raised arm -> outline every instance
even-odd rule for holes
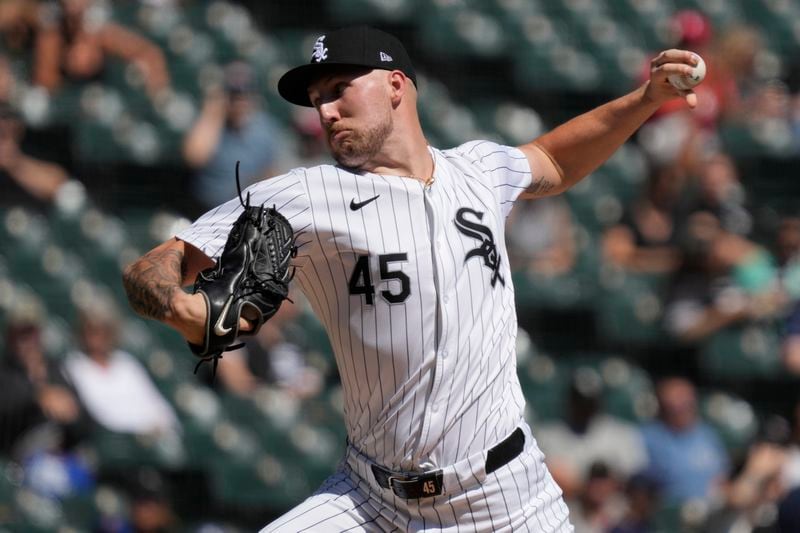
[[[227,109],[226,97],[220,90],[208,94],[205,99],[201,113],[185,137],[183,144],[183,156],[189,166],[196,169],[205,166],[213,156],[219,144],[226,119]]]
[[[106,23],[99,32],[99,39],[104,51],[117,56],[123,60],[137,65],[143,72],[146,89],[151,98],[155,98],[162,91],[170,87],[171,82],[166,60],[161,50],[151,41],[135,32],[115,23]]]
[[[557,194],[566,190],[600,166],[665,102],[676,97],[684,97],[691,108],[697,105],[697,97],[693,91],[679,91],[668,82],[667,77],[673,74],[690,74],[697,61],[697,56],[691,52],[673,49],[661,53],[651,61],[651,72],[649,80],[632,92],[583,114],[569,121],[519,148],[526,155],[535,174],[531,185],[522,197],[530,198]]]
[[[176,329],[190,342],[199,343],[203,340],[205,320],[207,311],[205,302],[201,294],[189,294],[183,291],[182,287],[192,283],[199,272],[213,265],[213,261],[195,247],[177,239],[170,239],[155,248],[127,267],[123,274],[123,282],[131,307],[141,316],[160,321]]]

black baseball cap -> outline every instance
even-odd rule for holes
[[[400,70],[416,84],[416,75],[409,57],[402,43],[393,35],[368,26],[345,27],[317,37],[309,63],[292,69],[283,75],[278,83],[278,91],[283,98],[292,103],[303,106],[312,107],[307,91],[310,83],[320,75],[337,67],[362,67],[387,70]]]

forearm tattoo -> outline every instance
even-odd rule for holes
[[[535,195],[545,195],[557,186],[549,180],[544,177],[546,176],[542,176],[537,179],[534,179],[528,189],[528,192]]]
[[[183,265],[183,255],[180,251],[172,249],[157,251],[152,251],[125,269],[123,276],[123,282],[131,307],[140,315],[158,320],[164,319],[171,310],[170,300],[174,290],[180,290],[181,285],[185,272]]]

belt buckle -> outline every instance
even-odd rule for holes
[[[406,492],[405,489],[402,485],[395,486],[394,482],[396,481],[400,483],[414,483],[419,482],[420,476],[406,476],[390,475],[388,478],[388,484],[390,489],[397,494],[397,490],[401,490],[402,492]]]

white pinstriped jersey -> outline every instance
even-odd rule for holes
[[[298,169],[250,186],[251,203],[273,205],[291,221],[299,246],[296,280],[328,332],[337,361],[345,398],[345,421],[350,444],[373,460],[393,470],[416,471],[447,466],[498,443],[516,428],[522,419],[524,400],[516,374],[515,343],[517,326],[513,289],[504,239],[504,223],[516,198],[531,182],[531,170],[523,152],[488,141],[473,141],[447,151],[430,148],[435,161],[434,183],[426,188],[419,180],[360,172],[329,165]],[[204,215],[178,236],[214,258],[222,252],[230,226],[242,211],[237,198]]]

